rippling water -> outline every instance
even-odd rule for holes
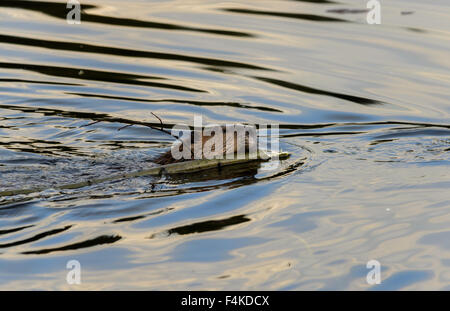
[[[0,1],[0,193],[0,289],[265,289],[269,290],[336,289],[450,289],[450,117],[450,22],[448,1],[382,1],[382,25],[367,25],[364,1],[275,0],[265,1],[116,1],[82,0],[81,25],[68,25],[66,2]],[[148,168],[152,157],[171,146],[172,138],[139,124],[159,125],[150,112],[158,114],[167,126],[180,123],[192,125],[194,115],[201,115],[209,123],[280,123],[280,146],[293,154],[275,174],[263,173],[260,167],[240,167],[181,176],[141,177],[118,180],[74,189],[58,190],[53,186]],[[81,263],[82,284],[75,286],[66,284],[66,263],[73,258]],[[373,286],[366,284],[367,262],[373,258],[381,263],[382,284]],[[32,188],[45,190],[24,194],[6,192]],[[136,126],[116,131],[128,123]]]

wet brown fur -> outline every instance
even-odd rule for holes
[[[155,164],[164,165],[194,160],[194,132],[191,132],[191,149],[190,147],[191,152],[191,156],[188,160],[184,158],[178,159],[173,158],[171,150],[164,153],[152,160]],[[223,148],[224,152],[223,155],[225,155],[225,151],[232,148],[234,154],[237,154],[237,135],[238,134],[234,133],[234,139],[231,141],[234,142],[234,147],[230,146],[231,142],[228,142],[226,139],[225,127],[222,127],[223,131]],[[202,151],[204,144],[214,136],[208,136],[202,135]],[[245,152],[248,152],[249,148],[249,138],[247,133],[245,139]],[[183,146],[179,149],[182,150]],[[213,150],[214,152],[214,147]]]

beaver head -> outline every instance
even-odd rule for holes
[[[187,161],[197,159],[207,159],[236,157],[241,154],[244,155],[250,152],[256,152],[257,148],[257,143],[256,128],[243,125],[229,125],[225,126],[219,126],[210,128],[206,127],[203,131],[192,131],[188,134],[183,136],[176,141],[170,150],[153,159],[154,163],[162,165]]]

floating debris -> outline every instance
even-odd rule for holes
[[[75,189],[111,181],[125,179],[143,176],[159,176],[169,174],[182,174],[202,171],[204,170],[245,163],[267,161],[273,158],[276,158],[281,160],[286,159],[291,155],[287,152],[275,153],[270,153],[262,150],[258,150],[257,154],[247,154],[245,158],[221,159],[204,159],[173,163],[165,165],[155,166],[148,169],[142,170],[135,172],[120,174],[116,174],[100,178],[90,179],[80,182],[53,186],[51,190],[52,192],[60,190]],[[8,196],[46,191],[48,187],[38,187],[30,189],[21,189],[2,191],[0,192],[0,196]]]

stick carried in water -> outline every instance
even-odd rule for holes
[[[106,182],[143,176],[160,176],[164,174],[183,174],[201,171],[203,170],[221,167],[245,162],[264,161],[268,161],[271,156],[263,151],[259,151],[257,155],[249,155],[244,159],[213,159],[209,160],[205,159],[176,163],[153,167],[148,169],[130,173],[110,175],[106,177],[86,180],[81,182],[52,186],[51,189],[62,190],[77,189]],[[5,196],[9,196],[23,194],[27,194],[44,191],[50,187],[37,187],[30,189],[18,189],[14,190],[0,191],[0,197]],[[290,155],[286,153],[281,153],[277,155],[279,159],[287,158]]]
[[[138,125],[142,125],[150,128],[155,130],[163,132],[177,139],[180,138],[169,131],[164,129],[164,125],[160,117],[159,117],[155,114],[152,111],[151,113],[152,115],[156,117],[159,121],[161,125],[161,127],[159,128],[157,128],[149,124],[145,124],[142,122],[135,124],[128,124],[119,128],[118,131],[120,131],[124,129],[138,124]],[[80,127],[80,128],[90,126],[103,121],[101,120],[97,120],[81,126]]]
[[[150,113],[159,120],[160,126],[159,128],[153,125],[140,122],[136,122],[136,124],[127,124],[119,128],[118,131],[132,126],[137,124],[146,126],[169,135],[177,139],[176,145],[166,152],[161,154],[152,160],[155,164],[164,165],[202,159],[214,159],[226,157],[230,155],[238,156],[238,153],[247,154],[256,152],[258,148],[258,138],[256,135],[256,130],[252,127],[239,124],[223,126],[218,126],[211,130],[206,134],[204,130],[198,131],[190,131],[190,135],[183,135],[181,137],[169,131],[164,129],[164,124],[161,118],[153,112]],[[243,135],[238,138],[238,132]],[[100,121],[96,121],[87,125],[90,125]],[[228,135],[229,129],[232,134]],[[173,151],[178,154],[174,155]],[[206,147],[206,151],[203,149]]]
[[[174,159],[170,150],[152,161],[161,165],[136,172],[112,175],[105,177],[87,180],[76,183],[57,185],[51,188],[59,190],[72,189],[76,189],[105,182],[142,176],[159,176],[163,174],[182,174],[196,172],[208,169],[215,168],[242,163],[267,161],[274,158],[282,160],[290,157],[289,153],[283,152],[269,153],[263,150],[249,151],[244,158],[235,157],[231,159],[204,159],[195,159],[192,153],[192,158],[178,160]],[[21,194],[28,194],[43,191],[48,187],[37,187],[30,189],[18,189],[14,190],[0,191],[0,196],[9,196]],[[218,154],[228,150],[237,151],[236,139],[226,140],[223,140],[223,151],[216,150]],[[164,124],[159,117],[152,113],[160,122],[162,128],[155,128],[154,126],[141,123],[137,123],[165,133],[166,133],[178,139],[179,138],[163,128]],[[202,134],[200,142],[202,147],[212,137]],[[97,120],[84,126],[88,126],[100,122],[102,120]],[[194,131],[186,139],[190,139],[194,140]],[[120,130],[135,124],[133,124],[129,124],[118,129]],[[245,139],[245,144],[247,148],[249,145],[249,140]],[[226,127],[220,127],[225,133]],[[189,145],[193,151],[193,144]],[[217,148],[221,147],[220,141]]]
[[[170,131],[165,130],[163,127],[164,125],[160,117],[159,117],[155,114],[152,111],[151,114],[157,118],[160,122],[161,126],[159,129],[154,127],[155,126],[145,124],[145,126],[149,127],[149,128],[163,132],[173,137],[178,139],[178,137],[170,132]],[[132,126],[136,124],[128,124],[118,129],[118,131]]]

